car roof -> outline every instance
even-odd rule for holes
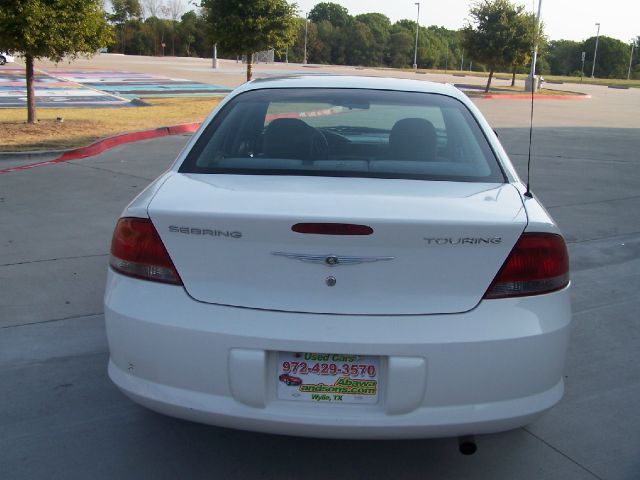
[[[402,91],[442,94],[465,100],[466,96],[451,84],[445,84],[428,81],[396,78],[382,77],[312,74],[314,75],[297,75],[273,77],[257,79],[242,85],[236,89],[235,93],[240,93],[252,90],[278,88],[331,88],[368,89]]]

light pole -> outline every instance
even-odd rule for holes
[[[538,50],[538,39],[541,11],[542,0],[539,0],[538,10],[536,19],[534,37],[534,48],[531,65],[531,69],[529,79],[532,93],[537,90],[537,86],[535,80],[535,74],[537,58]]]
[[[445,74],[447,73],[448,67],[448,62],[449,48],[449,44],[447,39],[446,45],[446,49],[445,64]]]
[[[413,67],[416,71],[417,69],[417,53],[418,39],[419,25],[419,21],[420,3],[416,1],[415,5],[417,5],[417,10],[416,31],[415,43],[414,56],[414,60]]]
[[[598,27],[597,30],[596,42],[594,52],[594,56],[592,68],[591,78],[594,78],[594,76],[596,61],[597,52],[599,36],[600,27],[600,23],[599,23],[594,24]]]
[[[307,65],[307,46],[308,26],[308,14],[306,14],[305,17],[305,29],[304,48],[304,59],[303,63]]]
[[[631,42],[631,49],[629,65],[627,79],[628,81],[630,78],[632,64],[633,54],[634,50],[635,42],[633,39]]]

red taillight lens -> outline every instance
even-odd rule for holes
[[[491,299],[535,295],[552,292],[566,287],[569,282],[569,261],[565,242],[560,235],[544,233],[526,233],[521,236],[483,298]]]
[[[117,224],[112,239],[110,263],[111,267],[118,272],[128,276],[159,282],[179,285],[183,284],[155,228],[149,219],[135,218],[121,218]]]

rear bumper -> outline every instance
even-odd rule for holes
[[[262,311],[204,304],[192,300],[182,288],[130,279],[110,271],[105,299],[105,316],[110,352],[109,374],[114,383],[134,401],[160,412],[186,419],[233,428],[294,435],[345,438],[420,438],[496,432],[525,425],[562,399],[563,390],[562,374],[570,327],[569,290],[532,298],[484,301],[474,310],[463,314],[420,316],[350,316],[303,314]],[[352,353],[381,356],[381,396],[375,405],[341,405],[294,402],[277,399],[276,353],[280,351],[301,351],[330,353]]]

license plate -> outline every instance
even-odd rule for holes
[[[348,354],[333,354],[286,352],[278,352],[278,360],[276,376],[277,382],[277,395],[279,399],[322,403],[345,404],[374,404],[378,401],[380,370],[380,357]]]

